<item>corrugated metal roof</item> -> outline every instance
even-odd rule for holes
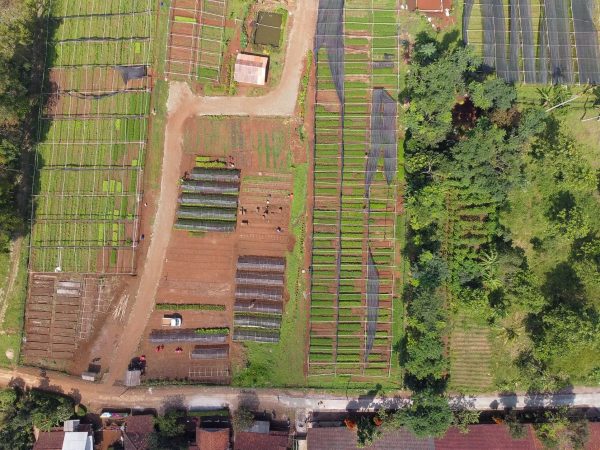
[[[238,53],[235,65],[234,78],[235,81],[241,83],[259,85],[263,85],[266,83],[268,59],[268,56],[250,55],[252,54]]]

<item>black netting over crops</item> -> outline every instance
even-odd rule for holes
[[[279,341],[279,335],[266,332],[255,331],[251,330],[239,329],[234,329],[234,333],[233,340],[238,341],[251,341],[260,342],[275,343]]]
[[[206,220],[229,221],[236,221],[237,209],[213,208],[203,207],[183,206],[178,209],[177,214],[177,219],[195,219]]]
[[[255,271],[284,272],[285,268],[285,259],[278,257],[254,256],[240,256],[238,259],[237,266],[238,270]]]
[[[540,18],[539,33],[539,44],[538,61],[537,82],[539,83],[546,84],[548,81],[548,72],[549,74],[548,65],[548,44],[546,24],[546,20],[542,17]]]
[[[317,55],[319,50],[324,47],[327,49],[329,64],[337,94],[341,104],[344,105],[344,51],[343,22],[344,0],[320,0],[319,5],[316,35],[314,54]]]
[[[524,73],[524,81],[527,83],[536,83],[536,66],[534,36],[532,25],[532,19],[531,8],[529,0],[517,0],[519,7],[519,15],[520,33],[522,41],[522,53]]]
[[[189,173],[187,179],[198,181],[220,182],[233,183],[240,183],[240,171],[235,169],[221,169],[209,168],[195,167],[190,175]]]
[[[203,359],[201,360],[210,359],[226,359],[228,356],[228,347],[206,347],[196,346],[191,353],[191,359]]]
[[[510,18],[509,51],[508,66],[506,76],[506,80],[510,82],[517,82],[519,79],[519,56],[521,45],[520,33],[519,12],[517,1],[511,1],[509,6]]]
[[[575,37],[576,49],[579,73],[579,82],[583,84],[600,84],[600,53],[599,49],[598,34],[593,20],[596,0],[577,0],[571,2]]]
[[[236,299],[249,299],[273,301],[281,301],[283,297],[283,289],[280,287],[254,286],[249,286],[244,285],[240,286],[236,286],[235,295]]]
[[[552,82],[556,84],[573,82],[572,49],[570,39],[570,24],[568,6],[566,0],[544,0],[549,48],[550,50],[550,69],[552,76]]]
[[[366,299],[367,303],[367,337],[365,353],[365,361],[367,361],[370,352],[373,346],[374,339],[376,334],[379,304],[379,274],[375,262],[369,249],[367,268]]]
[[[262,272],[242,271],[238,270],[235,279],[237,284],[242,285],[254,285],[277,286],[283,286],[284,282],[284,277],[283,273],[278,272],[276,273]]]
[[[199,206],[225,208],[237,208],[237,198],[231,195],[207,194],[183,193],[179,200],[179,204],[187,206]]]
[[[384,158],[384,171],[386,180],[388,185],[392,183],[396,175],[397,167],[397,146],[396,125],[397,103],[384,88],[375,88],[372,92],[371,135],[371,150],[367,159],[366,176],[365,175],[367,192],[377,168],[377,161],[382,154]]]
[[[506,78],[507,73],[506,52],[506,31],[504,11],[503,0],[487,0],[482,3],[483,23],[484,57],[484,63],[490,67],[495,67],[497,74],[501,77]]]
[[[283,309],[282,303],[278,302],[262,302],[250,301],[247,300],[243,301],[237,301],[234,306],[234,312],[255,312],[277,314],[281,314]]]
[[[175,228],[183,230],[201,232],[231,232],[235,230],[236,222],[218,221],[201,220],[185,219],[178,219],[175,224]]]
[[[141,66],[116,66],[115,69],[120,72],[122,78],[124,83],[126,83],[130,80],[139,79],[143,78],[147,76],[147,66],[139,65]]]
[[[236,314],[234,318],[234,326],[243,326],[264,328],[273,329],[279,329],[281,322],[281,317],[266,317],[247,315],[240,315]]]
[[[182,188],[182,192],[187,193],[214,194],[238,194],[239,190],[239,185],[230,183],[223,183],[188,180],[184,180],[181,185]]]
[[[155,343],[185,342],[208,343],[221,343],[226,342],[227,337],[227,333],[217,334],[203,334],[197,333],[195,329],[179,329],[177,330],[152,330],[149,337],[150,342]]]
[[[465,0],[464,2],[462,22],[463,26],[463,35],[462,37],[465,44],[468,44],[468,29],[471,15],[474,3],[474,0]]]

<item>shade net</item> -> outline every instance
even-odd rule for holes
[[[600,55],[598,38],[598,34],[593,20],[596,4],[595,0],[573,0],[571,4],[574,29],[579,76],[579,82],[583,84],[600,84]]]
[[[321,48],[326,48],[327,50],[329,65],[340,104],[344,105],[344,51],[343,22],[344,0],[320,0],[319,5],[314,53],[316,56]]]
[[[177,330],[152,330],[149,336],[150,342],[155,343],[184,342],[211,343],[221,343],[226,342],[227,337],[227,333],[217,334],[203,334],[197,333],[195,329],[179,329]]]
[[[208,347],[208,348],[196,346],[190,355],[191,359],[198,359],[202,360],[215,359],[226,359],[228,356],[228,348],[226,347],[212,348]]]
[[[231,232],[235,230],[235,222],[202,220],[188,219],[178,219],[175,224],[175,229],[200,232]]]
[[[536,61],[534,35],[532,24],[532,17],[531,8],[529,0],[517,0],[519,13],[520,36],[521,40],[524,76],[524,81],[527,83],[535,83],[537,78],[536,75]]]
[[[367,192],[377,168],[380,156],[384,157],[384,173],[388,186],[394,181],[397,169],[397,146],[396,125],[397,103],[384,88],[374,88],[372,92],[371,132],[371,149],[367,161],[366,173],[365,177],[366,181]]]
[[[550,58],[550,70],[552,77],[552,82],[556,84],[567,83],[573,83],[572,50],[570,39],[570,23],[568,6],[566,0],[544,0],[545,12]]]
[[[280,317],[266,317],[243,315],[235,315],[234,320],[234,326],[243,326],[265,328],[273,329],[277,329],[280,327],[281,321]]]
[[[199,206],[225,208],[237,208],[237,197],[229,195],[207,194],[183,193],[179,200],[179,204],[187,206]]]
[[[234,329],[234,333],[233,340],[238,341],[250,341],[268,343],[275,343],[279,341],[279,335],[277,334],[262,333],[257,331],[253,331],[243,330]]]
[[[184,219],[199,219],[223,221],[235,221],[236,219],[237,210],[235,209],[216,208],[204,207],[182,206],[177,210],[177,218]]]
[[[240,185],[232,183],[212,182],[203,181],[185,180],[181,183],[182,192],[187,193],[216,194],[238,194]]]
[[[370,249],[369,250],[367,268],[366,298],[367,306],[367,322],[366,331],[367,337],[364,357],[366,362],[373,345],[376,333],[379,305],[379,274]]]
[[[238,270],[257,271],[265,271],[284,272],[285,266],[285,259],[277,257],[255,256],[239,256],[237,266]]]
[[[233,183],[240,183],[240,171],[233,169],[213,169],[209,168],[195,167],[192,171],[192,173],[188,174],[187,178],[191,180],[200,181],[222,182]]]
[[[283,306],[281,302],[273,302],[263,301],[261,302],[244,300],[246,301],[237,301],[234,306],[234,312],[255,312],[275,314],[282,314]]]
[[[120,72],[122,78],[124,83],[128,83],[129,80],[139,79],[143,78],[147,76],[147,66],[140,65],[136,66],[116,66],[115,69]]]
[[[474,0],[466,0],[464,1],[462,22],[463,26],[462,28],[463,32],[463,40],[465,44],[468,44],[468,30],[473,7],[474,3]]]
[[[484,60],[484,64],[490,67],[495,67],[497,74],[501,77],[506,78],[508,69],[506,59],[506,27],[503,2],[502,0],[486,0],[482,2],[483,24]]]
[[[283,286],[284,282],[284,275],[281,273],[257,272],[247,271],[242,271],[238,270],[236,274],[236,283],[240,285],[242,284],[249,285],[281,286]]]
[[[240,285],[236,286],[235,295],[236,299],[251,299],[260,300],[277,301],[281,301],[283,297],[283,290],[281,287],[261,286],[253,286]]]
[[[519,80],[519,63],[521,43],[520,34],[520,21],[518,5],[516,1],[512,1],[509,6],[510,16],[509,54],[508,61],[508,67],[506,75],[506,81],[515,82]]]

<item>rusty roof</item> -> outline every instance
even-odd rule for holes
[[[229,436],[230,432],[228,428],[216,429],[210,429],[196,428],[196,445],[199,450],[228,450],[230,446]]]
[[[284,450],[288,449],[288,444],[289,438],[287,433],[272,432],[268,434],[264,433],[240,432],[235,434],[234,450]]]

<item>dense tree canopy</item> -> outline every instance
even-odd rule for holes
[[[6,251],[10,237],[20,224],[20,216],[15,210],[16,185],[22,179],[21,170],[21,155],[29,151],[32,144],[33,120],[38,104],[41,74],[43,71],[44,39],[45,26],[43,16],[44,8],[48,7],[46,0],[7,0],[1,3],[0,12],[0,251]]]

